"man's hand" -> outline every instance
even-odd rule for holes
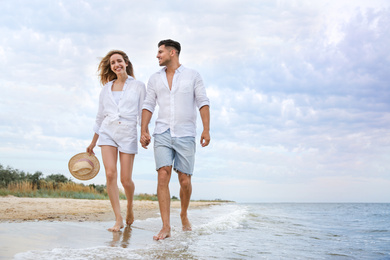
[[[146,149],[148,148],[146,147],[150,144],[151,138],[150,134],[147,132],[143,132],[142,134],[141,132],[140,142],[143,148]]]
[[[209,107],[210,106],[206,105],[200,108],[200,115],[202,120],[203,126],[203,130],[200,141],[202,147],[203,147],[207,146],[210,142],[210,135],[209,131],[210,127],[210,114]]]
[[[202,147],[206,147],[210,142],[210,136],[209,131],[205,130],[203,130],[200,140],[201,145]]]

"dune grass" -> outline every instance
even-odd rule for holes
[[[84,184],[80,184],[72,182],[61,183],[49,182],[44,180],[40,180],[39,185],[34,184],[28,181],[18,182],[13,182],[8,184],[6,188],[0,188],[0,196],[6,196],[10,195],[18,197],[28,197],[51,198],[63,198],[86,199],[109,199],[105,186],[98,186],[98,188],[94,185],[85,186]],[[140,193],[134,195],[134,200],[143,200],[158,201],[157,194]],[[126,199],[124,192],[120,190],[119,195],[121,199]]]
[[[17,170],[10,167],[3,167],[0,163],[0,196],[6,196],[10,195],[18,197],[28,197],[51,198],[63,198],[86,199],[94,200],[95,199],[109,199],[106,188],[106,185],[94,185],[96,184],[85,185],[81,183],[76,183],[61,174],[52,174],[44,177],[42,173],[38,171],[33,174]],[[134,200],[141,200],[158,201],[157,194],[140,193],[134,195]],[[126,198],[124,193],[120,188],[119,193],[120,199],[125,200]],[[205,202],[214,201],[226,202],[218,199],[216,200],[200,200]],[[176,196],[172,196],[171,201],[180,200]]]
[[[61,183],[47,182],[41,179],[39,186],[32,183],[28,181],[18,182],[13,182],[8,184],[6,188],[0,188],[0,196],[5,196],[10,195],[18,197],[30,197],[53,198],[63,198],[86,199],[108,199],[108,196],[106,190],[98,191],[92,186],[86,186],[82,184],[78,184],[73,182]],[[124,194],[120,194],[122,198],[125,198]]]

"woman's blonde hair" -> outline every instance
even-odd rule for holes
[[[111,70],[110,59],[112,55],[117,54],[121,55],[128,66],[126,67],[126,71],[128,75],[132,76],[134,78],[133,66],[125,52],[118,50],[111,50],[101,61],[98,67],[99,76],[100,78],[100,82],[104,85],[108,82],[113,80],[117,78],[116,74]]]

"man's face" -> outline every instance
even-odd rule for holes
[[[158,50],[157,58],[160,66],[166,66],[171,61],[171,57],[170,55],[171,51],[167,48],[166,49],[165,45],[161,45]]]

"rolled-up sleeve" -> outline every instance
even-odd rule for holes
[[[104,115],[103,113],[104,109],[103,98],[104,92],[104,88],[103,88],[100,94],[99,99],[99,105],[98,112],[96,117],[95,124],[93,128],[93,131],[97,134],[99,134],[100,127],[104,119]]]
[[[196,104],[199,109],[205,105],[210,106],[210,102],[209,99],[206,94],[206,90],[204,86],[203,81],[199,73],[197,73],[195,79],[195,88],[194,86],[195,94],[195,98]]]
[[[143,103],[142,108],[148,110],[153,113],[156,105],[156,98],[157,98],[155,89],[154,85],[154,81],[153,78],[151,78],[148,83],[146,92],[146,96]]]

